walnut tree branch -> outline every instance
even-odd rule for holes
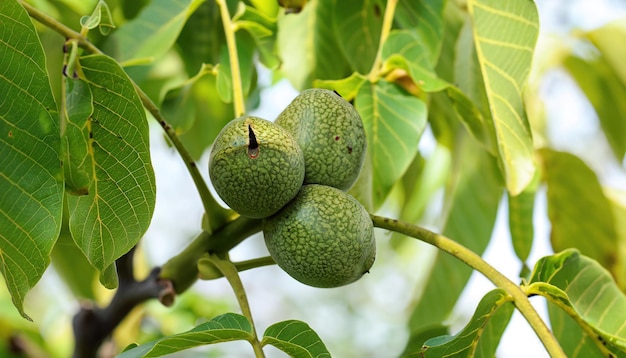
[[[73,326],[75,342],[74,358],[96,357],[99,348],[104,341],[135,306],[151,298],[158,298],[165,304],[171,303],[174,293],[171,281],[159,279],[160,267],[154,268],[145,279],[138,281],[134,278],[133,261],[135,249],[134,248],[116,261],[116,269],[118,276],[118,289],[108,306],[102,307],[84,304],[73,319]]]

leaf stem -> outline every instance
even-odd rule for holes
[[[216,0],[216,2],[219,6],[228,50],[232,80],[233,90],[233,96],[235,117],[241,117],[245,112],[245,105],[238,54],[235,33],[236,28],[232,22],[227,5],[225,0]]]
[[[23,6],[30,16],[52,30],[62,35],[67,39],[75,39],[80,47],[91,53],[98,54],[103,54],[103,52],[90,42],[86,37],[64,25],[53,18],[35,8],[22,0],[18,0],[21,6]]]
[[[240,307],[244,316],[251,322],[253,337],[250,341],[255,353],[256,358],[264,358],[265,356],[260,342],[257,335],[256,330],[244,287],[237,270],[234,264],[228,259],[222,259],[216,255],[213,254],[208,257],[212,264],[225,276],[232,288],[235,294]]]
[[[478,255],[460,244],[444,236],[420,227],[388,218],[375,215],[371,215],[374,226],[397,232],[417,239],[432,245],[458,259],[474,269],[480,272],[496,286],[503,289],[511,296],[516,307],[526,319],[541,341],[551,357],[567,357],[558,342],[548,327],[531,304],[526,294],[521,288],[499,272],[485,261]]]
[[[207,185],[191,155],[184,146],[178,137],[175,131],[172,127],[161,114],[159,109],[139,86],[131,79],[131,81],[144,106],[152,115],[161,126],[183,160],[187,169],[191,176],[197,189],[203,204],[205,212],[215,214],[223,214],[224,217],[228,215],[228,211],[219,205],[210,192]],[[76,40],[79,46],[90,53],[96,54],[105,55],[101,50],[94,45],[84,36],[61,23],[21,0],[19,0],[20,4],[24,7],[30,16],[49,28],[62,35],[67,39],[72,39]]]
[[[378,78],[380,69],[382,65],[382,51],[383,47],[392,27],[394,15],[398,0],[387,0],[380,37],[379,41],[379,45],[376,56],[375,60],[369,74],[368,73],[368,78],[371,82],[375,82]]]

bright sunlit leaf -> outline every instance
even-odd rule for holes
[[[527,0],[469,0],[468,7],[472,20],[475,45],[493,120],[499,153],[499,159],[504,171],[507,188],[512,195],[518,195],[531,181],[535,172],[535,166],[533,160],[533,142],[522,99],[522,92],[528,76],[539,31],[539,21],[535,3]]]

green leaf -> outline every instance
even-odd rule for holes
[[[539,182],[538,174],[535,179],[523,192],[516,196],[508,195],[508,204],[509,228],[513,247],[516,254],[524,266],[522,270],[527,272],[526,261],[530,253],[532,247],[534,235],[533,213],[536,193]]]
[[[66,94],[64,120],[64,130],[62,134],[62,138],[64,146],[64,164],[65,182],[66,188],[70,194],[79,195],[87,195],[91,179],[90,171],[92,167],[91,158],[89,154],[89,130],[88,121],[93,112],[93,100],[91,92],[88,85],[80,80],[65,78]]]
[[[28,291],[39,281],[50,261],[50,254],[60,231],[62,218],[63,184],[63,171],[60,161],[60,141],[58,115],[46,68],[46,59],[38,35],[26,12],[16,1],[0,1],[0,74],[0,91],[2,98],[0,105],[0,267],[15,306],[24,317],[23,301]]]
[[[80,20],[81,26],[90,30],[98,27],[102,35],[108,35],[111,30],[115,28],[110,10],[106,2],[102,0],[99,0],[94,10],[90,16],[83,16]]]
[[[237,13],[233,17],[234,25],[241,29],[245,30],[251,35],[255,42],[259,51],[261,63],[270,69],[275,69],[280,65],[280,60],[276,53],[277,20],[268,16],[262,12],[250,6],[246,6],[242,3],[240,3]]]
[[[352,101],[356,96],[362,84],[368,81],[366,77],[354,71],[349,77],[337,80],[315,80],[313,83],[314,87],[319,88],[326,88],[324,89],[334,90],[339,93],[342,97],[348,101]]]
[[[458,38],[455,45],[454,82],[459,88],[452,87],[448,89],[447,94],[454,102],[454,107],[461,120],[476,139],[481,143],[494,155],[498,155],[498,151],[496,135],[483,75],[481,70],[476,48],[470,19],[466,19],[459,31]]]
[[[281,16],[278,21],[278,51],[282,61],[280,70],[297,90],[302,90],[311,86],[314,79],[340,79],[346,77],[352,73],[349,64],[342,54],[341,49],[337,43],[333,27],[328,25],[333,22],[333,5],[331,1],[319,0],[310,0],[300,13]]]
[[[547,194],[548,215],[552,227],[551,238],[552,246],[555,252],[570,248],[576,248],[584,254],[596,260],[615,275],[620,259],[618,255],[618,240],[615,222],[610,205],[595,174],[580,158],[568,153],[555,151],[543,148],[540,152],[543,164],[543,175],[548,187]]]
[[[626,353],[626,297],[617,286],[608,271],[590,258],[580,254],[576,249],[569,249],[560,253],[540,259],[535,266],[529,284],[526,288],[526,293],[542,295],[572,317],[577,324],[587,331],[588,335],[600,349],[604,350],[603,342],[607,342]],[[561,332],[563,337],[557,337],[561,343],[571,342],[567,345],[579,344],[567,337],[569,330]]]
[[[422,351],[421,357],[447,357],[452,356],[475,357],[494,357],[498,345],[501,337],[511,318],[514,308],[509,296],[501,289],[495,289],[486,294],[481,300],[473,316],[466,326],[458,333],[454,336],[443,336],[432,338],[425,342]]]
[[[622,85],[626,86],[626,66],[623,60],[626,56],[626,48],[622,45],[626,39],[626,20],[622,18],[613,21],[603,26],[588,32],[583,35],[592,42],[606,60],[608,65],[615,73],[617,78],[621,81]]]
[[[447,187],[445,207],[451,207],[443,231],[444,235],[460,243],[480,255],[484,252],[490,240],[502,194],[501,181],[495,159],[480,147],[469,136],[457,138],[455,154],[452,158],[453,172],[448,176],[453,180]],[[409,320],[411,335],[447,320],[472,273],[472,269],[451,256],[441,252],[437,252],[430,274],[422,289]]]
[[[70,214],[70,230],[74,239],[92,265],[102,273],[113,264],[115,260],[127,252],[136,244],[146,231],[151,219],[155,202],[155,179],[150,159],[148,131],[148,126],[142,104],[131,82],[124,72],[113,59],[102,55],[93,55],[80,58],[81,69],[88,87],[74,87],[75,91],[90,89],[93,96],[93,114],[87,124],[90,130],[89,153],[92,166],[90,172],[91,178],[88,195],[67,197]]]
[[[159,339],[127,350],[118,356],[118,358],[153,357],[157,357],[204,345],[240,340],[250,340],[254,338],[251,324],[244,316],[232,313],[227,313],[197,326],[191,330],[181,333]]]
[[[408,94],[395,85],[382,80],[374,84],[367,81],[361,86],[355,100],[355,106],[362,118],[366,131],[369,156],[372,164],[374,208],[378,208],[383,202],[394,184],[404,173],[416,155],[419,139],[426,126],[427,109],[425,103],[421,100]]]
[[[269,344],[277,348],[295,358],[316,358],[331,357],[326,347],[317,334],[311,329],[309,325],[304,322],[295,320],[289,320],[276,323],[267,328],[261,343],[265,345]]]
[[[566,57],[563,63],[565,67],[576,81],[595,110],[604,133],[618,161],[622,160],[626,152],[626,109],[626,103],[622,100],[626,91],[626,81],[622,83],[616,76],[616,69],[612,67],[603,53],[594,59],[588,61],[572,56]],[[626,65],[624,70],[626,73]]]
[[[218,64],[221,48],[225,44],[225,40],[220,16],[219,7],[215,1],[205,1],[199,6],[187,20],[176,42],[176,47],[182,60],[184,61],[187,74],[192,77],[199,72],[204,64]]]
[[[367,74],[370,70],[374,62],[379,44],[384,8],[384,2],[377,0],[353,1],[347,1],[333,0],[333,7],[332,26],[334,29],[334,35],[343,55],[350,64],[352,71],[363,74]]]
[[[434,71],[434,63],[430,54],[427,46],[421,38],[419,32],[412,30],[392,30],[383,47],[382,54],[386,68],[401,68],[408,72],[415,83],[421,90],[428,92],[435,92],[446,88],[450,85],[438,77]]]
[[[395,19],[403,29],[416,29],[418,36],[421,40],[427,53],[429,63],[434,64],[439,56],[444,38],[444,18],[443,14],[446,4],[446,0],[399,0],[395,14]]]
[[[401,220],[413,223],[417,223],[422,216],[433,196],[438,190],[443,188],[450,172],[451,160],[451,154],[447,147],[438,145],[422,165],[418,165],[414,162],[401,180],[405,189],[405,201],[401,215]],[[412,167],[414,167],[413,173],[409,172]],[[421,161],[425,159],[415,157]]]
[[[548,311],[550,322],[550,327],[567,357],[574,358],[604,358],[610,356],[609,352],[614,353],[618,357],[626,357],[624,353],[620,354],[620,351],[610,344],[605,342],[604,344],[597,340],[598,337],[591,328],[583,324],[584,328],[577,321],[556,305],[548,301]],[[604,347],[605,344],[610,347]]]
[[[204,0],[156,0],[149,3],[136,18],[126,23],[110,36],[105,46],[111,53],[116,54],[116,58],[121,62],[129,63],[151,61],[162,56],[173,46],[187,19],[200,4]]]
[[[534,175],[535,167],[533,160],[533,142],[522,99],[522,91],[528,77],[539,29],[537,9],[534,2],[526,0],[470,0],[467,5],[472,19],[476,49],[491,111],[498,145],[500,162],[504,172],[507,188],[512,195],[517,195],[530,183]]]
[[[59,237],[51,254],[52,264],[56,272],[77,298],[95,300],[96,298],[94,283],[98,273],[89,262],[83,253],[78,247],[71,236],[69,226],[69,214],[66,206],[64,209],[63,223]]]
[[[605,192],[610,203],[614,218],[626,218],[626,189],[605,188]],[[619,252],[619,262],[615,271],[615,275],[614,277],[619,286],[622,291],[626,292],[626,250],[620,249]],[[620,248],[623,248],[626,241],[626,220],[616,220],[616,227],[617,239]]]

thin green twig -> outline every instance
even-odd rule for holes
[[[498,287],[504,290],[511,296],[516,307],[526,319],[537,335],[552,358],[567,357],[555,337],[529,301],[527,296],[522,289],[472,251],[452,240],[442,235],[430,231],[420,227],[388,218],[375,215],[371,215],[373,222],[376,227],[387,229],[393,231],[418,239],[434,246],[458,259],[474,269],[480,272],[493,283]]]
[[[375,82],[378,78],[380,70],[382,63],[382,50],[385,42],[389,34],[392,27],[394,15],[398,0],[388,0],[386,6],[381,31],[378,48],[375,60],[369,73],[368,78],[371,82]]]
[[[253,337],[250,341],[255,353],[256,358],[264,358],[265,356],[260,342],[257,335],[256,330],[244,287],[239,275],[236,267],[230,260],[221,258],[214,254],[208,257],[212,264],[226,277],[234,292],[240,307],[244,316],[250,321],[253,333]]]
[[[236,29],[231,19],[226,2],[225,0],[216,0],[217,3],[220,9],[220,14],[222,21],[229,55],[233,92],[233,97],[235,117],[241,117],[245,112],[245,102],[244,98],[239,60],[235,34]]]

